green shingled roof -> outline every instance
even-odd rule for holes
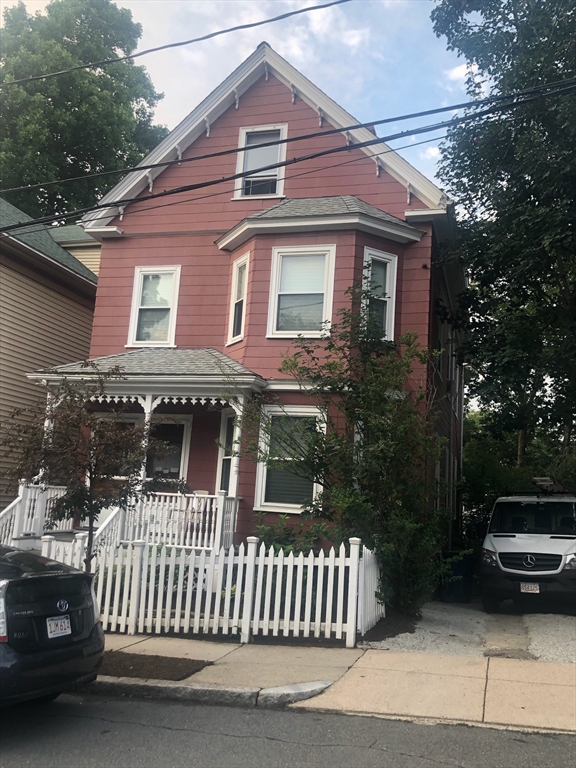
[[[97,281],[96,275],[77,259],[69,253],[56,242],[50,234],[49,228],[43,225],[35,224],[26,228],[13,230],[6,234],[11,239],[31,248],[90,282],[96,285]],[[0,224],[4,226],[32,221],[31,217],[5,200],[0,197]]]
[[[49,228],[49,233],[54,240],[58,243],[87,242],[97,246],[98,244],[96,240],[91,236],[80,226],[74,224],[70,225]]]

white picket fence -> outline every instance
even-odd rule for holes
[[[43,556],[76,568],[84,571],[85,564],[84,560],[86,552],[86,546],[88,537],[88,533],[79,533],[74,536],[73,541],[66,541],[60,540],[51,535],[45,535],[41,537],[42,549],[41,551]]]
[[[300,555],[279,553],[260,545],[256,537],[249,537],[245,546],[205,550],[192,550],[186,547],[170,547],[138,541],[102,548],[95,562],[97,595],[105,630],[130,634],[177,633],[238,635],[241,642],[246,643],[254,635],[345,639],[347,647],[355,646],[357,633],[363,636],[384,614],[384,606],[378,603],[375,594],[378,578],[378,566],[375,556],[356,538],[349,539],[349,555],[343,543],[338,550]],[[56,543],[45,536],[46,554],[50,556]]]

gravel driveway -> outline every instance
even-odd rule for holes
[[[551,612],[522,614],[509,603],[503,603],[499,614],[485,614],[478,601],[465,604],[430,602],[422,608],[422,616],[413,633],[405,633],[377,642],[359,643],[359,647],[384,649],[392,651],[429,652],[463,655],[481,655],[534,659],[552,662],[576,662],[576,616]]]

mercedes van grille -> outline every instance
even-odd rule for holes
[[[531,572],[555,571],[560,568],[563,556],[555,554],[533,553],[507,553],[499,553],[500,562],[503,568],[513,570]]]

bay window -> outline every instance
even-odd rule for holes
[[[321,246],[273,248],[271,290],[269,308],[268,337],[320,336],[325,324],[331,320],[335,253],[335,245]]]

